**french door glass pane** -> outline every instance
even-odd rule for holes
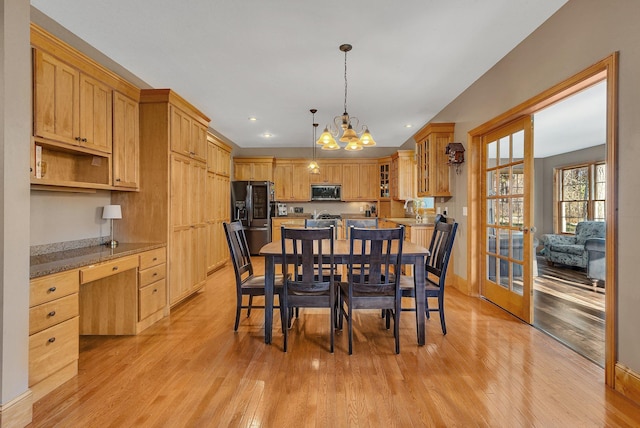
[[[486,167],[488,168],[492,168],[496,166],[497,166],[497,141],[494,141],[487,144],[487,158]]]
[[[524,131],[522,130],[512,134],[512,162],[515,162],[524,159]]]
[[[493,199],[488,199],[487,202],[487,224],[493,225],[498,217],[498,211],[497,213],[498,207],[497,200]]]
[[[497,194],[498,184],[497,176],[497,172],[494,170],[486,172],[486,195],[488,196],[492,196]]]
[[[506,167],[499,170],[499,194],[502,195],[506,195],[510,194],[509,184],[509,180],[510,168]]]
[[[511,237],[512,259],[519,261],[523,260],[523,232],[511,232]]]
[[[503,287],[507,289],[509,289],[509,264],[508,260],[500,259],[499,258],[500,274],[499,280],[498,284]]]
[[[498,140],[499,144],[498,151],[499,149],[499,165],[504,165],[510,163],[510,153],[511,151],[510,146],[510,142],[509,135]]]
[[[521,197],[511,198],[511,225],[517,227],[522,226],[524,221],[524,198]]]

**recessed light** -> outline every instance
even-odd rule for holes
[[[271,138],[272,136],[273,135],[269,133],[265,133],[262,135],[266,138]]]
[[[257,118],[255,117],[249,117],[248,120],[253,122],[257,121]]]
[[[405,124],[404,127],[407,128],[412,128],[413,125],[411,124]]]

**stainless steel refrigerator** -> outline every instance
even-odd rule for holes
[[[231,184],[231,206],[233,211],[230,215],[234,221],[241,221],[244,226],[249,248],[251,254],[254,255],[259,253],[260,248],[271,241],[271,217],[274,212],[275,203],[274,198],[274,183],[267,181],[233,181]]]

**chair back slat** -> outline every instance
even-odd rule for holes
[[[350,239],[350,232],[352,227],[363,228],[378,228],[378,218],[376,217],[374,218],[369,218],[361,219],[363,218],[353,219],[349,218],[345,220],[345,228],[346,240]]]
[[[305,219],[305,228],[320,228],[333,227],[334,233],[334,239],[337,239],[338,227],[338,219]]]
[[[322,293],[330,289],[333,277],[330,273],[335,269],[334,254],[334,232],[333,227],[326,228],[290,229],[283,226],[281,230],[281,237],[283,259],[282,264],[283,273],[286,279],[285,284],[289,292],[300,293]],[[293,266],[293,271],[289,272],[290,266]],[[291,251],[286,250],[291,247]]]
[[[455,236],[457,229],[458,223],[454,222],[449,223],[443,218],[435,223],[434,230],[429,248],[430,254],[426,261],[426,271],[436,276],[440,279],[439,283],[443,283],[446,275],[446,271],[451,253]]]

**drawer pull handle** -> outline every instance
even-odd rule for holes
[[[158,274],[156,271],[155,274],[154,272],[152,276],[154,276],[154,277],[158,275]]]
[[[118,270],[118,266],[114,266],[112,269],[113,271],[117,271]]]
[[[153,293],[157,293],[158,291],[157,287],[156,289],[153,290]]]
[[[49,318],[50,317],[52,317],[56,315],[56,311],[55,310],[48,313]]]
[[[55,337],[52,337],[48,339],[49,344],[50,343],[54,343],[56,339]]]
[[[154,257],[152,261],[157,261],[157,257]]]
[[[51,287],[47,290],[50,292],[54,292],[56,291],[56,287],[54,286]]]

